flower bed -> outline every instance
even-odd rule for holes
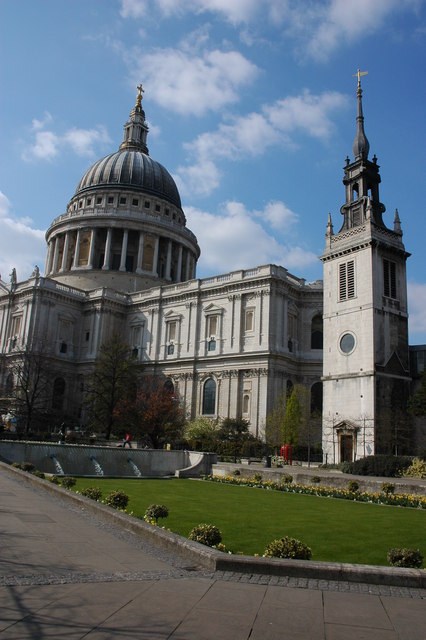
[[[211,475],[203,477],[206,481],[265,489],[266,490],[274,490],[289,493],[294,493],[341,499],[362,502],[394,506],[407,507],[418,509],[426,509],[426,498],[422,496],[403,494],[395,494],[380,492],[374,493],[341,489],[319,485],[302,485],[286,483],[281,483],[270,480],[259,480],[252,478],[247,478],[231,476],[218,476]]]

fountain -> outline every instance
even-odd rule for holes
[[[93,444],[86,445],[0,440],[0,459],[9,462],[30,462],[40,471],[64,476],[99,477],[127,477],[140,479],[150,477],[168,477],[176,475],[180,477],[198,477],[203,474],[211,473],[212,464],[216,463],[216,454],[193,452],[182,450],[158,450],[133,447],[130,451],[119,447]]]
[[[101,476],[105,475],[104,474],[104,472],[101,466],[94,456],[90,456],[90,459],[95,469],[96,473],[96,475]]]
[[[130,464],[134,472],[135,476],[140,477],[143,475],[138,467],[131,458],[128,458],[127,462]]]
[[[56,457],[52,454],[51,454],[50,458],[51,458],[54,464],[56,472],[61,475],[65,475],[64,471],[60,463]]]

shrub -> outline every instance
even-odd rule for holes
[[[388,495],[390,494],[394,494],[395,490],[395,486],[393,483],[385,482],[382,485],[382,492]]]
[[[289,474],[283,474],[281,478],[281,483],[284,484],[289,484],[293,482],[293,477]]]
[[[318,476],[312,476],[311,481],[311,483],[316,484],[320,483],[321,482],[321,478]]]
[[[69,489],[75,485],[76,483],[76,479],[72,477],[65,477],[61,479],[61,486],[67,489]]]
[[[310,560],[312,552],[309,547],[299,540],[285,536],[284,538],[273,540],[266,548],[264,554],[265,557],[269,557],[286,558]]]
[[[354,480],[350,480],[348,483],[348,491],[353,492],[357,492],[359,489],[359,484],[358,482]]]
[[[209,524],[199,524],[192,529],[188,537],[189,539],[211,547],[217,545],[221,542],[222,538],[221,532],[215,525]]]
[[[45,479],[45,474],[42,472],[36,469],[32,472],[32,476],[33,475],[42,479]]]
[[[168,510],[167,506],[163,505],[156,504],[152,504],[146,509],[145,514],[145,519],[149,521],[153,520],[157,523],[159,518],[164,518],[168,517]]]
[[[408,456],[396,456],[385,454],[378,454],[359,459],[353,462],[342,465],[342,472],[367,476],[374,476],[395,477],[403,473],[411,464],[411,458]]]
[[[20,468],[24,471],[29,472],[33,472],[35,469],[35,465],[29,462],[23,462],[20,464]]]
[[[423,563],[423,556],[419,549],[401,548],[393,548],[388,551],[387,558],[388,562],[393,566],[398,567],[417,568],[421,568]]]
[[[426,478],[426,462],[419,458],[414,458],[411,463],[412,464],[401,473],[405,477],[413,477]]]
[[[101,499],[102,493],[101,489],[97,487],[86,487],[81,490],[81,494],[86,497],[96,501],[98,501]]]
[[[53,475],[49,477],[49,481],[53,483],[53,484],[60,485],[61,483],[61,479],[57,476],[55,475]]]
[[[240,476],[240,471],[239,469],[235,469],[233,472],[233,475],[236,476]]]
[[[116,509],[125,509],[127,505],[129,500],[129,496],[123,492],[116,490],[112,491],[106,496],[104,501],[106,505]]]
[[[261,482],[262,480],[262,474],[257,472],[253,476],[253,480],[256,482]]]

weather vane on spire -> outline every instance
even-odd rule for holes
[[[360,79],[361,77],[368,74],[368,71],[360,71],[359,67],[356,74],[353,74],[353,77],[357,77],[358,79],[357,89],[359,89],[361,88],[361,84]]]
[[[144,90],[141,83],[136,87],[138,91],[137,100],[137,105],[140,106],[141,106],[142,100],[142,93],[144,93]]]

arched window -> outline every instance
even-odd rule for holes
[[[64,397],[66,384],[65,385],[65,380],[61,377],[59,377],[54,380],[53,389],[52,408],[57,410],[61,410],[63,406]]]
[[[317,315],[312,318],[311,327],[311,349],[323,349],[323,321],[321,315]]]
[[[209,378],[204,382],[203,395],[202,411],[203,415],[215,415],[216,395],[216,383],[213,378]]]
[[[323,393],[322,382],[317,382],[312,385],[311,390],[311,414],[317,414],[322,413]]]

